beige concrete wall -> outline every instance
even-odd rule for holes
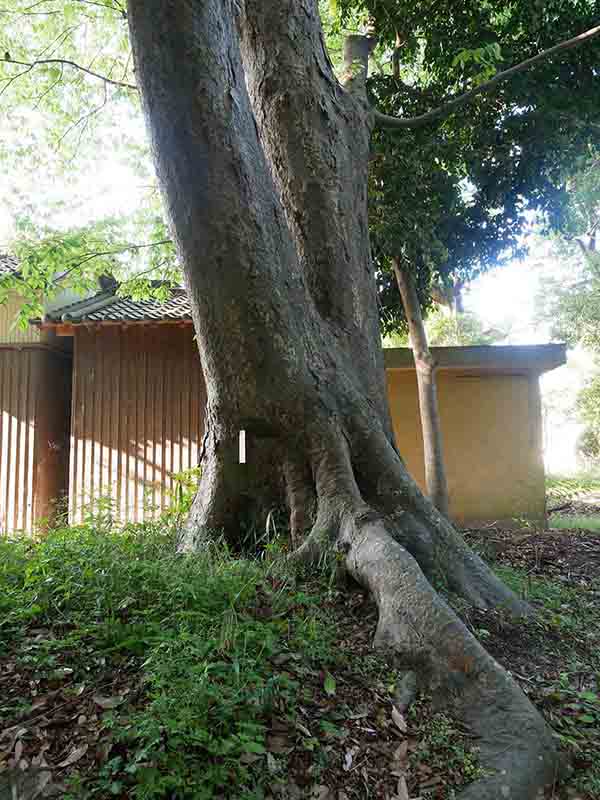
[[[514,522],[521,517],[543,522],[545,513],[544,473],[541,446],[541,419],[538,377],[533,374],[517,375],[449,372],[439,372],[439,402],[449,486],[451,516],[459,523]],[[415,371],[387,369],[387,378],[394,428],[398,447],[411,473],[423,489],[424,472]]]

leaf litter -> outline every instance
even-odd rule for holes
[[[407,705],[398,693],[411,677],[371,648],[377,610],[359,593],[332,592],[324,605],[336,631],[330,656],[320,668],[314,656],[300,651],[278,653],[273,660],[276,669],[301,685],[301,696],[294,713],[275,708],[267,724],[266,753],[247,753],[244,757],[249,769],[270,774],[268,800],[311,798],[318,800],[449,800],[460,787],[478,776],[477,750],[459,722],[435,711],[427,697],[419,696]],[[83,683],[67,662],[67,656],[57,656],[54,668],[41,676],[33,663],[27,663],[27,653],[52,635],[52,631],[31,629],[17,650],[0,656],[0,797],[34,798],[64,796],[72,776],[93,776],[116,752],[127,763],[127,752],[114,743],[112,718],[146,702],[137,663],[134,659],[99,663]],[[516,627],[498,614],[461,607],[459,613],[492,654],[506,666],[555,727],[557,716],[589,719],[590,727],[600,720],[567,705],[557,686],[571,670],[574,653],[585,667],[598,641],[566,626],[540,630]],[[576,591],[598,612],[600,593],[596,587],[600,568],[600,537],[579,531],[541,532],[536,531],[512,532],[498,530],[466,533],[468,539],[501,567],[518,571],[533,580],[544,578]],[[552,789],[547,797],[595,800],[600,796],[586,791],[576,773],[589,767],[589,751],[572,748],[576,772]],[[598,695],[591,675],[583,668],[578,676],[580,692],[592,706]],[[570,607],[558,611],[568,618]]]

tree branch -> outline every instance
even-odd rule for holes
[[[375,124],[381,127],[395,129],[403,129],[418,128],[433,122],[447,118],[459,108],[467,104],[479,95],[492,91],[496,86],[520,72],[524,71],[558,53],[578,46],[587,42],[596,37],[600,34],[600,25],[551,47],[524,61],[508,69],[498,73],[492,78],[437,108],[419,116],[410,118],[404,118],[389,116],[375,110]]]
[[[28,69],[13,77],[11,81],[40,65],[57,64],[68,66],[83,72],[95,78],[103,81],[107,84],[134,91],[138,91],[137,86],[125,82],[114,80],[86,68],[72,61],[64,59],[42,59],[31,62],[24,62],[5,57],[0,59],[0,62],[27,67]]]

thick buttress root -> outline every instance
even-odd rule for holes
[[[449,587],[481,607],[503,607],[515,614],[531,613],[531,609],[512,593],[466,545],[448,522],[426,503],[408,476],[398,468],[401,459],[387,451],[387,480],[396,476],[395,486],[404,497],[413,495],[408,511],[392,507],[390,516],[384,517],[380,511],[366,504],[355,480],[349,448],[341,444],[320,458],[315,473],[318,501],[318,519],[309,537],[297,552],[298,558],[314,559],[322,547],[333,544],[344,554],[347,572],[374,597],[380,611],[375,644],[395,650],[407,664],[418,665],[421,682],[458,716],[477,738],[484,775],[460,793],[461,800],[534,800],[543,796],[544,788],[556,779],[558,756],[550,729],[510,676],[486,651],[433,588],[417,561],[420,556],[429,575],[440,573]],[[386,494],[380,489],[378,506]],[[376,455],[382,464],[381,451]]]
[[[551,733],[542,718],[509,675],[484,649],[430,585],[413,557],[390,536],[382,522],[377,520],[364,523],[349,515],[341,526],[340,545],[346,552],[346,566],[353,578],[370,591],[377,603],[379,614],[376,644],[393,649],[409,661],[419,664],[430,689],[457,714],[477,737],[481,761],[485,775],[465,789],[460,796],[461,800],[531,800],[542,796],[544,787],[556,779],[557,755]]]
[[[347,572],[374,597],[380,612],[375,644],[394,650],[407,664],[418,665],[420,682],[465,723],[477,738],[484,775],[461,793],[461,800],[534,800],[543,796],[544,787],[556,779],[558,759],[550,729],[507,672],[490,656],[433,588],[430,579],[439,578],[453,591],[480,607],[502,607],[516,615],[532,613],[530,608],[498,580],[481,559],[469,549],[456,531],[420,494],[392,447],[385,441],[373,451],[361,441],[360,452],[370,455],[372,464],[383,465],[385,479],[359,486],[356,477],[364,475],[361,463],[351,457],[351,437],[321,430],[318,439],[306,453],[306,462],[311,464],[314,492],[307,488],[307,472],[286,464],[285,474],[295,480],[287,489],[292,518],[299,521],[303,514],[293,505],[316,501],[316,516],[310,533],[292,556],[293,560],[316,563],[332,548],[342,554]],[[202,511],[203,525],[214,530],[223,525],[217,514],[212,525],[210,510],[223,508],[217,500],[224,482],[217,469],[204,473],[217,481],[212,492],[208,486],[205,502],[197,508]]]

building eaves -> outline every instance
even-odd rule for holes
[[[189,301],[184,289],[174,289],[168,300],[162,302],[155,299],[139,300],[118,296],[111,292],[102,292],[90,298],[58,308],[44,316],[43,324],[86,324],[177,321],[191,320],[191,311]]]
[[[502,373],[542,373],[556,368],[566,363],[566,345],[550,343],[537,345],[491,345],[448,347],[432,347],[431,352],[439,369],[475,373],[497,372]],[[414,370],[415,366],[412,350],[408,348],[384,348],[384,361],[387,369]]]
[[[18,262],[16,258],[8,254],[0,253],[0,277],[10,275],[14,275],[18,273]]]

